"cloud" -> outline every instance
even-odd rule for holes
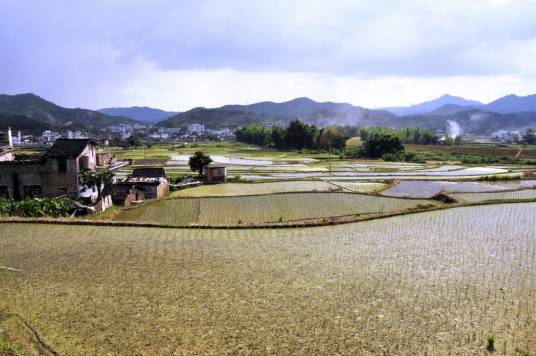
[[[324,88],[296,91],[307,78],[307,85],[322,84],[333,92],[332,100],[355,97],[343,91],[360,92],[360,87],[349,88],[346,83],[383,83],[388,79],[396,86],[397,78],[412,78],[414,83],[436,82],[440,77],[447,92],[450,77],[457,83],[463,78],[471,83],[481,77],[482,82],[491,83],[489,77],[497,77],[497,83],[518,83],[520,88],[511,91],[522,93],[536,77],[536,29],[533,20],[536,16],[536,8],[530,0],[499,0],[430,2],[426,0],[403,1],[307,0],[283,0],[261,1],[241,0],[193,1],[157,0],[102,0],[86,1],[48,0],[0,0],[0,92],[32,91],[70,106],[96,105],[104,102],[126,100],[120,93],[133,92],[141,83],[167,91],[174,92],[177,107],[199,101],[179,99],[192,96],[189,88],[203,86],[203,91],[213,96],[204,98],[206,102],[216,102],[215,98],[224,97],[231,102],[247,101],[249,96],[269,95],[261,99],[281,98],[281,88],[300,97]],[[226,86],[218,81],[218,73],[238,73],[249,90],[238,89],[232,80]],[[488,88],[468,84],[473,90],[468,96],[487,99]],[[148,93],[143,96],[148,104],[162,102],[155,94]],[[418,96],[399,93],[396,99],[382,97],[385,103]],[[220,93],[211,88],[212,82],[218,82]],[[379,92],[374,95],[379,98],[386,92]],[[175,103],[165,102],[167,108]],[[257,85],[248,85],[254,79]]]

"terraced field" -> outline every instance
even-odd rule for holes
[[[166,199],[149,203],[142,206],[124,211],[118,215],[118,220],[125,220],[158,223],[172,225],[184,225],[193,224],[219,226],[224,225],[259,224],[331,217],[356,214],[384,213],[404,210],[416,207],[420,204],[432,204],[426,200],[411,200],[346,193],[287,193],[255,196],[216,197],[198,198],[184,198]]]
[[[218,196],[230,196],[249,195],[266,194],[292,192],[308,192],[317,191],[321,192],[328,191],[340,190],[341,188],[327,182],[319,181],[284,181],[280,182],[254,183],[229,183],[213,185],[203,185],[174,192],[170,195],[173,197],[195,197]]]
[[[474,203],[474,202],[495,201],[520,200],[536,199],[536,189],[525,189],[527,190],[522,190],[506,192],[497,192],[475,193],[451,194],[454,198],[462,201]]]
[[[35,338],[18,318],[24,318],[48,345],[62,355],[127,354],[379,354],[486,355],[486,337],[493,335],[496,339],[496,355],[536,354],[536,203],[524,203],[459,208],[322,228],[259,230],[190,230],[124,227],[14,224],[0,224],[0,265],[14,270],[0,269],[0,329],[9,331],[10,338],[28,354],[38,354]]]
[[[379,182],[362,182],[334,181],[330,181],[330,183],[342,188],[355,192],[362,192],[366,193],[379,191],[385,188],[387,185],[383,183]]]

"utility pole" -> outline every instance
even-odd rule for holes
[[[330,176],[331,174],[331,142],[329,139],[328,144],[328,149],[329,153],[328,162]]]

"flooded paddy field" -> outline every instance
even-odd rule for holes
[[[535,186],[536,181],[522,181],[488,182],[477,182],[463,181],[459,182],[439,181],[409,180],[404,180],[386,190],[382,191],[382,195],[399,197],[430,198],[441,192],[449,193],[474,192],[489,192],[507,190]]]
[[[401,199],[360,194],[333,192],[325,193],[292,193],[245,196],[232,196],[189,198],[170,198],[147,203],[141,206],[125,210],[116,217],[118,221],[133,221],[180,226],[185,225],[227,226],[254,225],[326,218],[360,214],[381,214],[399,211],[403,211],[420,206],[435,205],[434,201]]]
[[[0,270],[0,328],[10,330],[10,337],[28,354],[38,353],[39,348],[31,334],[17,318],[22,317],[36,330],[44,341],[60,354],[335,354],[343,351],[350,354],[486,354],[486,337],[493,335],[500,354],[536,354],[536,238],[536,202],[458,208],[329,227],[261,230],[201,230],[128,227],[25,224],[0,224],[0,262],[17,270]]]

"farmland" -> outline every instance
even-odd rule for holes
[[[340,190],[341,188],[327,182],[319,181],[287,181],[285,182],[273,182],[249,184],[239,183],[231,183],[212,185],[206,185],[178,191],[171,194],[174,197],[195,197],[218,196],[228,196],[249,195],[266,194],[290,192],[330,191]]]
[[[134,208],[125,210],[118,216],[118,220],[158,223],[168,225],[183,225],[194,224],[212,226],[230,226],[244,224],[261,224],[296,221],[300,220],[325,218],[357,214],[380,214],[389,212],[400,211],[426,204],[430,205],[435,203],[425,200],[410,200],[349,193],[288,193],[252,196],[185,198],[166,199],[150,203]]]
[[[495,336],[497,349],[501,354],[536,353],[536,246],[535,203],[458,208],[330,227],[268,230],[184,230],[149,228],[57,225],[0,224],[0,262],[17,270],[0,270],[0,329],[8,329],[11,341],[30,354],[38,348],[28,329],[16,319],[22,317],[35,329],[46,343],[61,354],[236,354],[240,353],[295,354],[423,354],[484,354],[487,336]]]
[[[113,150],[123,159],[133,159],[135,165],[121,168],[119,175],[127,175],[135,166],[163,166],[172,178],[190,175],[187,156],[198,149],[209,153],[218,164],[224,164],[234,182],[189,187],[177,186],[163,199],[135,203],[131,208],[115,207],[80,221],[73,217],[54,224],[3,221],[0,225],[0,351],[21,349],[24,354],[50,353],[50,348],[61,354],[484,354],[488,337],[496,337],[497,354],[536,353],[536,223],[536,182],[529,166],[513,165],[464,164],[449,161],[416,163],[350,160],[323,153],[261,149],[233,143],[202,143],[189,145],[156,145],[148,149]]]
[[[457,194],[453,194],[452,196],[463,201],[470,202],[497,201],[520,200],[532,200],[536,199],[536,189],[525,189],[527,190],[522,190],[503,192],[490,192]]]

